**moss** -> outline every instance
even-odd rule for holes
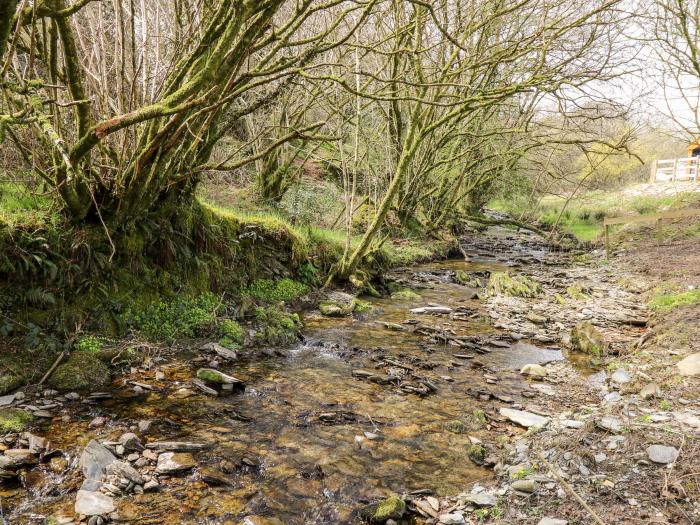
[[[374,308],[374,307],[371,302],[359,301],[360,300],[356,301],[354,312],[363,313],[371,312]]]
[[[255,308],[255,318],[258,328],[254,338],[255,343],[259,345],[287,345],[297,341],[302,325],[300,318],[296,313],[290,314],[286,313],[278,306],[272,306],[265,308],[261,307]]]
[[[571,332],[571,345],[573,350],[579,352],[591,355],[595,357],[601,357],[602,354],[607,351],[607,345],[603,338],[602,334],[596,330],[590,322],[583,322],[573,328]]]
[[[13,391],[18,388],[23,384],[23,380],[19,377],[14,375],[2,375],[0,378],[0,395],[4,395],[8,393]]]
[[[396,300],[413,300],[420,299],[420,295],[409,289],[405,288],[395,292],[391,294],[391,299]]]
[[[444,427],[450,432],[459,434],[466,431],[466,425],[460,420],[455,420],[448,422]]]
[[[109,383],[110,379],[110,373],[108,367],[98,358],[90,353],[77,351],[72,354],[66,362],[58,366],[49,380],[49,384],[54,388],[60,391],[82,390],[90,388],[98,388],[103,387]]]
[[[486,457],[486,450],[484,446],[479,444],[473,444],[468,447],[467,452],[468,457],[475,463],[479,464],[483,463]]]
[[[487,291],[490,295],[504,295],[516,297],[535,297],[541,294],[543,290],[541,285],[525,275],[520,275],[512,276],[506,272],[495,272],[491,274],[488,284]]]
[[[209,383],[220,384],[225,382],[223,378],[220,374],[213,370],[205,369],[199,369],[196,374],[198,378],[204,381]]]
[[[373,524],[384,524],[388,519],[398,520],[402,518],[406,511],[406,505],[404,501],[397,496],[392,496],[380,502],[368,505],[360,511],[360,516],[366,520]]]
[[[558,304],[563,305],[567,302],[565,300],[564,298],[561,294],[557,293],[555,293],[555,300]]]
[[[584,299],[591,291],[589,287],[580,283],[574,283],[573,285],[569,286],[566,290],[569,297],[576,300]]]
[[[0,432],[22,432],[33,419],[31,412],[22,409],[12,408],[0,409]]]

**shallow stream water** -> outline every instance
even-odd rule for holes
[[[493,373],[510,370],[490,389],[517,399],[524,382],[512,371],[528,363],[562,359],[561,352],[522,342],[504,343],[474,296],[475,290],[452,282],[448,276],[455,271],[474,272],[502,270],[506,267],[495,259],[475,257],[472,261],[450,260],[414,267],[394,275],[399,280],[409,275],[420,297],[411,300],[369,299],[374,311],[355,318],[331,319],[309,314],[305,319],[305,341],[276,358],[244,359],[222,369],[247,382],[245,394],[216,398],[198,396],[177,400],[171,396],[172,388],[191,379],[194,370],[181,361],[163,367],[169,387],[138,398],[114,399],[86,409],[76,422],[52,424],[45,433],[75,461],[86,442],[98,434],[86,424],[95,415],[112,415],[115,421],[153,419],[161,422],[155,439],[208,441],[215,445],[209,450],[195,455],[200,465],[225,473],[231,485],[213,488],[201,480],[199,469],[186,477],[165,479],[160,491],[118,499],[118,511],[125,520],[134,523],[244,523],[245,516],[258,516],[287,525],[357,523],[353,513],[362,503],[389,495],[426,489],[443,496],[467,491],[471,483],[490,476],[490,471],[473,463],[467,454],[471,439],[485,432],[477,411],[480,406],[467,390],[484,385],[484,365]],[[64,478],[52,474],[43,466],[27,493],[6,491],[3,495],[15,504],[11,517],[19,523],[37,523],[48,514],[71,516],[75,493],[67,493],[83,481],[76,472]],[[427,343],[424,336],[412,331],[416,324],[460,336],[477,335],[496,341],[486,353],[468,361],[454,356],[465,352],[454,345]],[[420,376],[436,387],[436,391],[424,396],[408,393],[400,388],[402,374]],[[409,310],[432,303],[456,309],[461,315],[414,315]],[[352,376],[357,369],[395,374],[396,382],[379,384]],[[408,330],[389,330],[384,322],[399,324]],[[109,428],[100,430],[99,439],[109,438]],[[114,433],[125,431],[122,424]]]

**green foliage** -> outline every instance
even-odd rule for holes
[[[33,419],[31,412],[22,409],[14,408],[4,408],[0,410],[0,432],[22,432]]]
[[[483,463],[486,457],[487,452],[484,446],[479,444],[473,444],[468,447],[467,452],[468,457],[474,462],[478,464]]]
[[[93,336],[86,336],[79,339],[75,346],[77,351],[86,352],[90,353],[95,354],[99,353],[102,349],[103,345],[101,341],[97,338]]]
[[[460,420],[453,420],[445,424],[446,431],[447,430],[450,432],[458,434],[462,433],[466,431],[466,425]]]
[[[662,400],[659,405],[659,409],[663,411],[667,411],[671,410],[673,407],[673,403],[667,400]]]
[[[168,301],[160,300],[141,309],[127,310],[124,315],[127,324],[133,329],[138,331],[150,339],[171,342],[180,337],[193,337],[202,335],[213,326],[217,312],[220,307],[219,299],[213,293],[207,292],[195,297],[183,297]]]
[[[667,312],[679,307],[696,304],[700,302],[700,289],[689,290],[682,292],[675,292],[661,288],[655,294],[648,302],[648,306],[653,310],[660,312]]]
[[[516,472],[512,474],[512,478],[517,480],[521,480],[526,478],[534,473],[534,470],[532,466],[526,466],[521,468]]]
[[[372,304],[373,303],[357,300],[355,303],[354,311],[360,313],[364,313],[371,312],[374,308]]]
[[[288,278],[275,281],[268,279],[260,279],[256,280],[245,289],[243,293],[267,302],[284,301],[290,301],[308,293],[309,287],[305,284]]]
[[[285,312],[278,306],[274,305],[266,308],[258,306],[255,310],[255,319],[258,325],[258,330],[255,335],[255,342],[259,345],[285,345],[290,344],[296,341],[302,325],[300,318],[296,313],[289,314]]]
[[[242,345],[244,341],[245,335],[242,327],[236,321],[229,319],[223,319],[218,323],[217,328],[218,335],[222,339],[218,342],[224,346],[230,347],[232,345]],[[224,340],[226,344],[222,343]]]

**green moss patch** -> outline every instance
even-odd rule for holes
[[[543,292],[542,286],[538,283],[525,275],[518,275],[512,276],[507,272],[495,272],[491,274],[487,288],[488,295],[504,295],[516,297],[524,297],[529,298],[536,297]]]
[[[376,524],[380,524],[385,523],[388,519],[398,520],[402,518],[406,511],[406,505],[404,501],[397,496],[392,496],[380,502],[368,505],[360,511],[360,516],[371,523]]]
[[[285,312],[280,308],[276,306],[272,306],[265,308],[261,307],[255,308],[255,319],[258,329],[254,337],[256,345],[288,345],[297,342],[302,325],[299,315],[295,313],[290,314]]]
[[[0,409],[0,432],[22,432],[33,419],[31,412],[22,409],[12,408]]]

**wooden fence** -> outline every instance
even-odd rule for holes
[[[651,166],[650,175],[650,182],[665,182],[688,181],[698,182],[698,157],[691,157],[687,158],[667,159],[653,161]]]
[[[605,230],[605,239],[606,259],[609,259],[610,250],[609,245],[609,227],[613,225],[637,223],[657,221],[657,225],[660,227],[663,219],[675,219],[700,216],[700,208],[692,209],[677,210],[653,214],[639,215],[633,215],[618,217],[606,218],[603,223]]]

